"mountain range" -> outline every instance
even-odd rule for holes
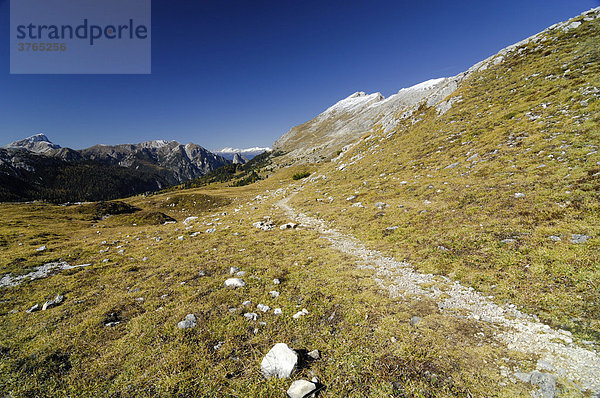
[[[51,142],[45,134],[38,134],[22,140],[14,142],[0,149],[0,200],[25,200],[44,199],[64,201],[112,199],[137,193],[156,190],[193,180],[229,163],[242,164],[265,150],[261,148],[252,148],[248,150],[222,150],[227,157],[213,153],[198,145],[191,143],[184,145],[175,141],[157,140],[133,144],[109,145],[97,145],[81,150],[65,148]]]

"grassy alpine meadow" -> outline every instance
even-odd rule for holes
[[[501,369],[529,366],[531,358],[507,350],[487,327],[464,318],[441,315],[434,301],[390,298],[377,287],[369,271],[356,268],[356,260],[335,251],[314,231],[303,229],[261,231],[251,225],[269,215],[277,225],[290,221],[275,209],[267,194],[283,184],[292,183],[296,169],[281,171],[265,181],[239,189],[214,186],[202,190],[185,190],[147,197],[140,196],[117,202],[63,206],[40,204],[1,204],[2,274],[25,275],[44,263],[65,260],[71,265],[92,264],[86,267],[57,271],[44,278],[23,281],[15,287],[2,287],[0,307],[0,391],[7,396],[186,396],[281,397],[291,382],[287,379],[264,379],[260,372],[260,361],[275,343],[284,342],[296,350],[320,350],[320,359],[302,364],[295,377],[317,377],[325,387],[320,397],[356,396],[516,396],[526,394],[529,387],[521,383],[502,385]],[[223,287],[232,266],[244,271],[245,287],[234,289]],[[35,304],[41,304],[59,294],[65,295],[62,304],[43,311],[25,312]],[[176,324],[192,312],[199,324],[192,329],[179,329]],[[259,313],[257,321],[249,321],[242,315],[247,312]],[[308,314],[296,320],[291,316],[305,308]],[[271,307],[266,313],[256,309],[259,303]],[[274,308],[281,308],[282,315],[274,315]],[[164,218],[178,221],[164,224]],[[416,315],[419,324],[409,322]],[[275,299],[269,292],[280,292]]]

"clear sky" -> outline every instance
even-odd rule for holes
[[[357,91],[380,92],[387,97],[402,88],[433,78],[455,75],[511,44],[600,4],[598,0],[488,0],[370,1],[255,0],[249,1],[157,0],[152,2],[152,75],[9,75],[9,1],[0,0],[0,146],[43,131],[56,144],[81,149],[97,143],[111,144],[139,142],[156,138],[197,143],[207,148],[269,146],[291,127],[309,120],[337,101]]]

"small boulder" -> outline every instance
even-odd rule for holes
[[[256,321],[258,318],[258,314],[254,313],[244,313],[244,316],[247,320],[252,321]]]
[[[64,296],[59,294],[52,300],[45,302],[42,307],[42,311],[44,311],[50,308],[60,305],[64,300]]]
[[[304,309],[303,310],[298,312],[292,316],[294,320],[295,319],[298,319],[303,316],[307,315],[309,313],[308,310]]]
[[[320,359],[320,352],[318,350],[314,350],[307,353],[307,356],[314,360],[316,360]]]
[[[184,319],[184,320],[179,322],[177,325],[179,329],[186,329],[195,327],[197,324],[197,319],[195,315],[193,314],[187,314]]]
[[[40,309],[40,308],[39,304],[36,304],[34,305],[30,308],[27,310],[26,309],[26,313],[30,313],[39,311]]]
[[[291,385],[287,391],[288,398],[302,398],[307,397],[316,391],[317,387],[316,387],[315,383],[309,381],[303,380],[295,380]]]
[[[585,243],[589,238],[590,240],[590,236],[585,235],[581,234],[572,234],[572,237],[571,242],[574,244],[580,244]]]
[[[257,307],[257,309],[263,312],[268,312],[270,309],[271,308],[267,305],[263,304],[258,304]]]
[[[276,343],[264,357],[261,363],[261,372],[265,378],[275,377],[282,378],[289,378],[296,367],[298,362],[298,356],[296,352],[290,348],[284,343]]]
[[[244,281],[242,279],[238,278],[228,278],[224,283],[226,287],[233,287],[231,288],[243,287],[246,285]]]

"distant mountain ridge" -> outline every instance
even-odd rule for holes
[[[97,145],[81,150],[60,147],[53,143],[43,134],[37,134],[22,140],[16,141],[0,149],[0,175],[7,179],[0,195],[0,200],[11,200],[48,198],[47,194],[42,193],[62,189],[56,185],[56,176],[69,169],[72,181],[78,180],[70,193],[58,196],[52,199],[69,201],[76,197],[80,200],[94,200],[111,198],[164,188],[197,178],[232,162],[222,156],[215,154],[196,144],[191,143],[184,145],[174,141],[158,140],[142,142],[138,144]],[[95,182],[91,180],[87,182],[74,174],[84,166],[86,171],[104,180],[113,175],[114,181],[110,183],[106,182],[106,194],[91,187]],[[26,196],[15,188],[20,185],[28,187]],[[125,180],[133,188],[121,187]],[[76,188],[81,188],[82,192],[78,193]],[[95,173],[101,169],[103,173]]]

